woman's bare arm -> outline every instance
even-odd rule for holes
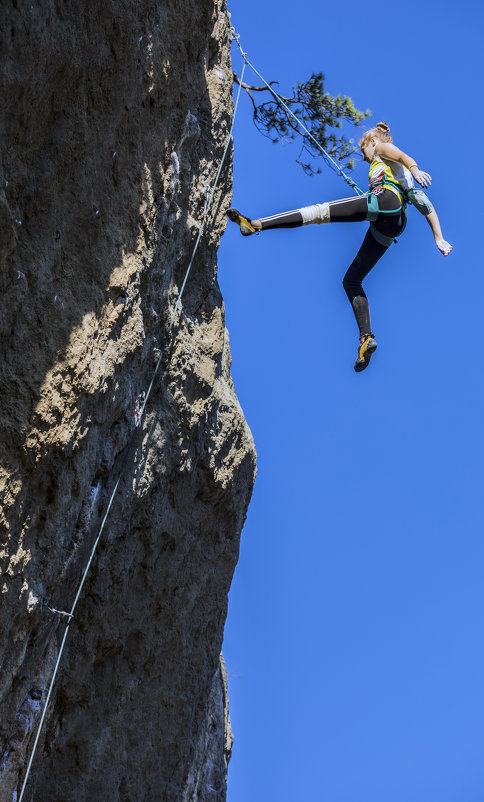
[[[401,164],[408,169],[409,169],[418,184],[425,188],[431,185],[431,176],[427,173],[419,170],[417,163],[413,158],[391,143],[383,143],[377,142],[375,149],[375,155],[387,156],[388,158]]]
[[[440,252],[445,256],[449,255],[453,248],[448,242],[444,240],[439,219],[437,213],[432,204],[432,209],[430,213],[425,216],[431,228],[437,246]]]

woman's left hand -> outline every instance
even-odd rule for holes
[[[411,173],[419,185],[425,188],[431,185],[431,176],[427,173],[418,169],[416,169]]]

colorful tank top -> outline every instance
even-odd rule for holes
[[[409,189],[414,187],[413,177],[410,171],[405,167],[399,163],[387,158],[379,157],[374,156],[369,168],[369,180],[371,185],[380,181],[386,178],[404,190]],[[404,192],[400,193],[397,188],[390,184],[386,184],[385,188],[391,190],[399,197],[402,203],[404,200]]]

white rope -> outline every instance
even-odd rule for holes
[[[97,537],[93,547],[74,600],[69,614],[68,612],[69,619],[64,632],[48,691],[35,739],[33,747],[29,760],[27,768],[18,802],[22,802],[23,797],[38,743],[45,718],[46,713],[57,674],[65,644],[71,623],[82,589],[94,556],[118,487],[121,479],[121,474],[116,483],[113,491]]]
[[[69,619],[64,632],[38,728],[18,801],[22,801],[48,707],[72,619],[86,579],[100,540],[123,474],[124,463],[117,481],[112,492],[107,508],[80,582],[70,613],[60,613]],[[181,300],[198,248],[199,244],[204,232],[216,189],[231,140],[242,87],[239,85],[233,112],[231,125],[226,144],[214,183],[206,200],[201,225],[184,279],[179,292],[166,337],[165,348],[171,332]],[[142,420],[146,405],[162,360],[163,350],[160,354],[141,408],[136,419],[135,428],[139,427]],[[126,454],[128,453],[134,435],[134,431],[127,447]],[[242,72],[243,77],[246,65],[244,60]],[[56,613],[61,611],[52,610]]]

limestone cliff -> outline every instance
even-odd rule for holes
[[[0,392],[1,414],[0,475],[0,801],[16,800],[67,619],[52,610],[69,610],[121,467],[123,476],[73,620],[25,797],[30,802],[138,802],[142,800],[223,800],[231,741],[224,674],[219,658],[229,590],[255,473],[255,450],[230,378],[230,353],[222,300],[217,281],[217,249],[231,192],[231,152],[224,167],[209,220],[167,345],[167,329],[203,212],[207,186],[213,182],[229,131],[232,106],[229,22],[224,0],[42,0],[4,0],[0,22],[1,101],[0,128]],[[147,389],[160,353],[164,356],[140,428],[134,428],[140,393]]]

